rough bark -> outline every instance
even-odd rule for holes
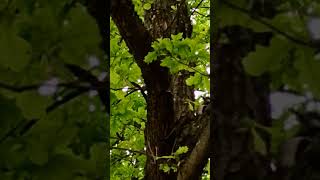
[[[199,118],[191,127],[195,128],[194,129],[187,132],[195,132],[194,135],[198,135],[196,144],[189,155],[186,159],[185,162],[178,173],[178,180],[201,179],[202,171],[202,170],[207,163],[207,162],[209,155],[210,146],[209,142],[210,134],[210,117],[211,103],[206,109],[203,115],[199,117]],[[202,133],[197,133],[200,132]]]
[[[158,38],[168,37],[172,34],[183,33],[185,37],[190,37],[192,32],[192,28],[188,12],[186,1],[164,0],[155,0],[150,10],[145,13],[145,25],[138,17],[130,0],[122,0],[120,1],[112,1],[111,8],[111,15],[130,51],[133,55],[142,72],[148,94],[147,101],[147,120],[145,132],[145,143],[147,148],[146,152],[147,158],[145,170],[145,180],[164,180],[177,179],[179,173],[179,179],[183,180],[192,177],[199,179],[208,157],[208,142],[209,130],[208,125],[209,113],[204,113],[202,117],[196,117],[188,108],[187,100],[194,100],[193,89],[185,84],[185,80],[191,75],[187,72],[182,72],[175,74],[170,74],[169,69],[160,66],[161,58],[150,64],[143,63],[144,56],[151,50],[151,43]],[[156,160],[156,157],[168,155],[172,154],[178,147],[188,145],[189,151],[183,158],[177,172],[164,173],[158,166],[162,163],[169,163],[166,161],[160,160]],[[173,12],[171,5],[177,6],[177,10]],[[198,163],[194,163],[194,158],[197,158]],[[188,172],[189,177],[182,176]]]

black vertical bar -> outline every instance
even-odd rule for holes
[[[216,54],[215,51],[216,47],[215,49],[216,41],[215,43],[218,26],[215,22],[215,14],[214,16],[215,11],[214,10],[217,4],[217,0],[210,0],[210,102],[213,103],[215,102],[215,89],[214,87],[216,86],[214,74],[215,74],[214,68],[213,66],[214,62],[214,58]],[[213,107],[215,106],[211,105],[210,122],[210,151],[210,178],[212,180],[214,179],[213,173],[214,175],[214,166],[215,168],[214,159],[213,140],[213,128],[214,124],[213,123],[214,115],[213,111],[214,111]]]

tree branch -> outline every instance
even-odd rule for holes
[[[143,23],[135,11],[134,6],[131,0],[111,0],[111,16],[116,25],[128,48],[130,52],[134,57],[141,70],[144,71],[147,65],[144,61],[144,58],[148,53],[151,49],[152,37],[144,26]]]
[[[108,18],[110,13],[108,8],[109,6],[109,1],[103,0],[87,0],[85,4],[86,4],[88,11],[95,19],[99,28],[101,37],[102,37],[101,49],[108,55],[108,61],[109,59],[109,54],[110,56],[109,49],[109,32],[110,26],[109,24],[110,22]]]
[[[125,148],[117,147],[111,147],[111,149],[115,149],[124,151],[128,151],[132,153],[137,153],[138,154],[145,155],[146,154],[145,151],[139,150],[134,150]]]
[[[84,69],[79,66],[71,64],[66,64],[66,66],[79,80],[87,82],[91,84],[93,88],[97,90],[102,104],[103,104],[108,112],[109,112],[110,107],[109,106],[110,97],[109,96],[109,80],[107,79],[104,81],[99,81],[97,77],[96,77],[88,71]]]
[[[200,115],[200,122],[204,124],[203,127],[204,127],[201,131],[200,129],[201,134],[194,148],[193,148],[191,153],[184,163],[182,167],[179,170],[177,179],[180,180],[198,179],[201,175],[203,169],[206,164],[207,160],[205,160],[209,158],[209,152],[210,124],[210,118],[211,104],[209,104],[206,109],[204,113]]]
[[[192,16],[200,6],[203,2],[205,0],[201,0],[194,9],[193,7],[194,10],[191,12],[190,16]]]
[[[75,98],[88,91],[88,89],[78,89],[76,90],[75,90],[64,96],[62,100],[55,101],[54,103],[46,108],[46,112],[48,113],[52,111],[58,107],[66,103]]]
[[[276,27],[265,20],[259,17],[260,16],[255,16],[251,14],[249,10],[245,9],[231,3],[226,1],[227,0],[222,0],[221,2],[230,8],[238,11],[242,13],[246,14],[252,19],[264,25],[273,31],[284,37],[289,40],[297,44],[298,44],[309,47],[313,48],[317,48],[319,46],[314,43],[310,42],[306,42],[302,40],[296,38],[292,36],[287,33],[280,30]]]
[[[175,58],[174,60],[179,63],[185,66],[198,73],[203,76],[208,77],[210,77],[210,75],[205,73],[198,70],[194,67],[193,67],[188,64],[183,62],[178,59]]]
[[[30,91],[38,89],[44,83],[38,84],[28,85],[22,86],[18,86],[2,83],[4,82],[0,82],[0,89],[3,89],[18,93],[26,91]],[[79,84],[81,82],[75,81],[72,82],[62,83],[56,85],[54,85],[59,87],[73,88],[77,88],[81,89],[85,88],[89,88],[89,87],[85,85]]]
[[[14,133],[16,133],[16,131],[20,126],[20,125],[22,126],[21,130],[19,133],[20,136],[22,136],[36,124],[40,119],[32,119],[21,125],[21,124],[19,124],[13,128],[8,132],[0,139],[0,144],[4,142],[7,138],[11,137],[15,137]],[[58,101],[55,102],[46,108],[46,112],[49,113],[53,111],[53,110],[66,103],[77,97],[88,90],[89,89],[83,88],[82,89],[78,89],[71,92],[63,97],[62,100]]]
[[[197,11],[193,11],[196,13],[204,17],[210,17],[210,14],[208,15],[203,14]]]
[[[134,86],[139,89],[145,100],[147,101],[147,96],[144,91],[145,91],[145,88],[142,87],[138,84],[134,82],[129,81],[131,82],[130,83]]]

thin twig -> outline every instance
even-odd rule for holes
[[[196,13],[204,17],[210,17],[210,15],[206,15],[199,12],[197,11],[193,11]]]
[[[194,10],[191,12],[190,16],[192,16],[200,6],[203,2],[205,0],[201,0],[194,9],[193,7]]]
[[[62,98],[62,100],[54,102],[54,103],[46,108],[46,112],[49,113],[53,111],[53,110],[66,103],[77,97],[88,90],[88,89],[83,88],[85,89],[79,89],[72,92],[66,95]],[[27,121],[25,125],[22,125],[21,131],[20,131],[19,135],[22,136],[30,130],[35,124],[41,120],[42,119],[34,119]],[[7,138],[11,137],[15,137],[14,133],[15,133],[18,128],[20,127],[19,124],[13,128],[3,136],[0,140],[0,144],[4,142]]]
[[[145,100],[147,101],[147,96],[145,92],[144,93],[145,89],[138,84],[134,82],[130,81],[130,83],[134,86],[139,89]]]
[[[211,76],[209,75],[204,73],[198,70],[193,67],[192,67],[185,63],[175,58],[175,61],[181,64],[186,66],[196,72],[204,76],[209,77]]]
[[[72,81],[74,82],[62,83],[56,85],[46,84],[45,83],[29,85],[22,86],[18,86],[2,83],[4,82],[0,82],[0,88],[14,92],[19,92],[30,91],[38,89],[40,86],[44,85],[61,87],[72,88],[90,88],[90,87],[80,83],[77,83],[80,81]]]
[[[111,147],[111,149],[115,149],[119,150],[128,151],[134,153],[145,155],[146,154],[145,151],[141,150],[134,150],[125,148],[117,147]]]
[[[90,89],[78,89],[76,90],[75,90],[66,95],[60,100],[56,101],[52,104],[46,108],[46,112],[48,113],[52,111],[58,107],[66,103],[75,98],[88,91]]]

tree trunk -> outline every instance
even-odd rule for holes
[[[223,29],[220,33],[225,33],[229,39],[229,43],[219,43],[215,48],[217,53],[213,63],[214,72],[213,93],[213,132],[212,145],[213,143],[212,171],[213,179],[218,180],[259,180],[266,179],[271,172],[269,159],[255,151],[253,139],[253,135],[250,130],[242,130],[247,127],[243,125],[247,118],[267,127],[271,125],[269,98],[269,84],[267,76],[258,77],[250,77],[245,73],[241,62],[243,57],[247,55],[249,51],[253,51],[256,43],[266,45],[271,37],[269,33],[255,33],[248,29],[238,26],[231,26]],[[267,134],[261,134],[267,146],[267,153],[269,148],[269,140]]]

